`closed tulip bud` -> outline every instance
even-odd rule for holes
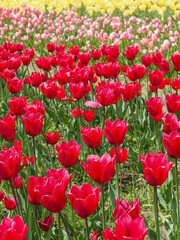
[[[93,187],[88,183],[84,183],[81,188],[79,188],[75,185],[72,186],[69,193],[68,192],[67,197],[70,201],[71,205],[79,217],[84,218],[86,218],[93,214],[96,209],[97,209],[100,196],[100,188],[93,189]]]
[[[150,54],[146,56],[142,55],[141,58],[142,64],[146,66],[146,67],[151,66],[152,62],[152,57]]]
[[[25,110],[26,103],[27,97],[25,97],[21,96],[20,98],[14,97],[12,98],[10,102],[8,102],[10,108],[10,112],[9,112],[13,117],[14,115],[17,116],[24,115],[26,111]]]
[[[94,49],[96,50],[92,49],[91,52],[92,58],[95,60],[99,60],[102,56],[102,51],[99,49]]]
[[[69,90],[73,98],[77,99],[78,100],[82,99],[84,97],[85,93],[85,87],[83,82],[81,82],[77,84],[69,84]]]
[[[85,127],[81,127],[81,136],[89,148],[96,148],[100,146],[102,138],[103,132],[104,131],[101,131],[99,127],[94,128],[90,127],[89,128]]]
[[[156,98],[152,97],[148,100],[150,101],[146,100],[145,102],[148,108],[148,112],[153,116],[159,115],[162,111],[162,108],[164,104],[162,101],[162,98],[160,97]]]
[[[117,163],[120,163],[118,164],[125,162],[128,156],[128,149],[125,149],[123,152],[123,149],[119,146],[118,148],[117,146],[116,153],[117,151],[117,155],[116,157]],[[116,155],[115,152],[115,148],[111,148],[110,151],[111,157],[114,157]]]
[[[149,153],[144,157],[145,156],[139,156],[140,161],[141,160],[143,167],[144,177],[148,183],[149,184],[152,186],[158,186],[163,184],[167,178],[168,176],[169,171],[172,167],[174,163],[172,162],[169,163],[166,155],[162,154],[162,152],[159,152],[155,154]]]
[[[48,143],[52,145],[56,144],[59,140],[62,135],[63,134],[58,134],[57,130],[55,133],[49,132],[51,133],[46,134],[45,132],[44,135],[45,136],[47,143]]]
[[[180,150],[179,146],[180,142],[180,132],[173,131],[173,132],[169,133],[171,134],[162,133],[163,137],[163,142],[162,140],[165,150],[166,148],[166,151],[169,157],[174,158],[180,158]]]
[[[163,79],[163,73],[157,69],[156,70],[152,72],[153,71],[149,71],[148,75],[149,79],[149,80],[153,86],[157,87],[158,86],[162,83]]]
[[[7,78],[6,83],[7,81],[7,87],[9,91],[13,94],[15,94],[21,91],[23,86],[23,80],[24,79],[20,80],[17,78]]]
[[[86,122],[92,122],[94,118],[95,113],[92,108],[91,112],[88,108],[86,111],[82,111],[82,113],[83,117]]]
[[[0,134],[4,139],[4,140],[13,142],[15,138],[15,117],[16,116],[12,117],[8,114],[4,116],[3,120],[0,119]]]
[[[124,85],[124,88],[122,85],[121,90],[121,92],[123,96],[123,100],[126,102],[131,100],[134,99],[137,93],[137,84],[132,83],[128,83]]]
[[[39,226],[42,230],[47,232],[47,230],[48,232],[51,225],[54,221],[54,217],[51,218],[50,214],[49,216],[45,216],[44,220],[43,221],[43,222],[38,221]]]
[[[111,120],[106,120],[105,123],[104,133],[109,143],[113,145],[118,145],[122,144],[125,138],[126,134],[127,130],[128,132],[129,125],[126,125],[126,121],[125,120],[119,121],[121,120],[117,119],[113,122],[109,121]]]
[[[171,96],[168,94],[166,94],[165,98],[166,102],[167,110],[172,113],[175,113],[179,111],[180,107],[180,96],[175,95],[177,94],[172,94]]]
[[[58,159],[61,164],[66,168],[71,167],[77,164],[78,160],[78,157],[81,146],[81,144],[77,145],[74,139],[73,139],[68,143],[67,143],[64,141],[62,141],[60,145],[56,145],[56,148],[58,152]]]
[[[2,201],[6,208],[6,209],[11,210],[12,210],[16,209],[16,205],[14,197],[12,196],[10,199],[6,197],[4,197],[3,201]],[[18,203],[18,199],[16,199],[17,201]]]
[[[166,115],[163,120],[163,124],[165,133],[169,134],[173,131],[178,131],[178,130],[180,126],[180,124],[176,115],[174,114],[166,114]]]

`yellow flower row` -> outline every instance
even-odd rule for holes
[[[179,15],[180,9],[180,1],[178,0],[122,0],[118,0],[120,1],[114,0],[13,0],[9,1],[5,0],[1,0],[0,6],[4,8],[13,8],[18,6],[18,7],[22,8],[22,5],[25,4],[31,8],[35,7],[39,9],[39,10],[44,9],[47,7],[49,11],[54,9],[58,12],[59,12],[65,9],[69,9],[71,5],[72,6],[76,8],[81,8],[82,4],[87,7],[86,8],[89,14],[93,16],[93,12],[99,12],[103,14],[106,12],[111,15],[116,8],[118,8],[119,9],[127,15],[132,15],[136,9],[144,10],[147,8],[149,12],[158,11],[163,18],[164,13],[168,7],[173,10],[175,15]]]

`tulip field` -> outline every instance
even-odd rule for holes
[[[180,240],[180,198],[179,194],[180,162],[180,39],[180,0],[149,1],[145,0],[116,1],[112,0],[88,0],[74,1],[70,0],[58,1],[0,0],[0,156],[0,240],[130,240]]]

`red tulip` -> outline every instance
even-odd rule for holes
[[[176,115],[174,114],[166,114],[165,118],[163,120],[163,124],[165,133],[169,134],[173,131],[177,131],[179,129],[180,125],[180,124]]]
[[[178,77],[174,79],[175,80],[171,82],[171,85],[172,89],[176,91],[180,89],[180,77]]]
[[[145,157],[143,156],[139,156],[143,166],[144,177],[148,183],[149,184],[152,186],[158,186],[163,184],[167,178],[168,176],[169,171],[172,167],[174,163],[172,162],[169,163],[168,160],[167,156],[163,154],[160,152],[159,152],[154,155],[152,153],[148,153]]]
[[[84,169],[87,173],[95,182],[100,184],[104,184],[110,181],[115,172],[115,157],[111,158],[111,156],[107,153],[106,153],[100,158],[99,156],[95,155],[89,155],[87,158],[87,165],[83,162],[81,162],[81,164]]]
[[[169,73],[170,67],[168,61],[164,59],[162,59],[161,63],[158,64],[158,65],[160,69],[163,73]]]
[[[62,141],[60,145],[56,145],[56,148],[58,152],[58,159],[61,164],[66,168],[71,167],[77,164],[78,160],[78,157],[81,146],[81,144],[77,145],[74,139],[73,139],[68,143],[67,143],[64,141]]]
[[[50,218],[52,217],[49,215],[47,217],[46,215],[43,221],[43,222],[38,221],[39,227],[44,231],[49,231],[49,229],[51,225],[54,221],[54,217]]]
[[[4,140],[13,142],[15,138],[15,117],[16,116],[12,117],[8,114],[4,116],[3,120],[0,119],[0,134],[4,139]]]
[[[140,213],[140,200],[138,198],[134,201],[129,204],[125,199],[123,199],[119,200],[117,196],[115,200],[114,218],[115,221],[121,217],[124,213],[128,213],[133,219],[138,217]]]
[[[150,54],[146,56],[142,55],[141,58],[142,64],[146,66],[146,67],[151,66],[152,62],[152,57]]]
[[[115,227],[116,229],[114,232],[112,229],[108,228],[103,232],[102,233],[104,237],[104,240],[126,240],[124,239],[133,240],[143,240],[147,234],[148,230],[149,229],[145,229],[144,218],[139,216],[133,219],[128,213],[124,213],[115,223]]]
[[[157,54],[152,54],[152,61],[154,65],[158,66],[158,64],[162,62],[163,58],[163,54],[160,52],[155,53]]]
[[[150,114],[149,114],[153,121],[160,122],[162,121],[165,114],[166,113],[161,112],[161,113],[155,116],[154,116]]]
[[[41,84],[39,87],[41,91],[47,98],[52,99],[56,98],[58,89],[58,86],[57,86],[55,81],[50,80],[46,81],[48,82],[42,83]]]
[[[10,108],[10,112],[9,112],[13,117],[14,115],[17,116],[24,115],[26,111],[25,110],[26,103],[27,97],[25,97],[21,96],[20,98],[14,97],[12,98],[10,102],[8,102]]]
[[[125,52],[122,53],[126,56],[127,59],[131,61],[134,60],[140,49],[140,46],[138,44],[134,44],[136,45],[127,46]]]
[[[33,101],[33,103],[31,104],[27,104],[25,108],[26,110],[26,112],[30,112],[35,113],[33,114],[39,113],[44,116],[45,112],[45,109],[42,102],[38,100],[37,101]]]
[[[15,184],[14,184],[13,178],[12,180],[11,178],[11,182],[14,189],[16,189],[14,188],[20,189],[22,185],[22,181],[20,176],[17,175],[14,179],[15,180]],[[16,186],[14,185],[17,184],[16,185]]]
[[[6,197],[4,197],[3,202],[4,206],[5,204],[6,209],[11,210],[12,210],[16,209],[16,205],[14,197],[12,196],[10,199]],[[17,201],[18,203],[18,199],[16,199]]]
[[[126,121],[125,120],[121,121],[118,119],[117,119],[113,122],[109,121],[111,120],[106,120],[105,122],[105,126],[104,133],[106,137],[107,138],[109,143],[113,145],[118,145],[122,144],[125,138],[126,134],[126,133],[128,130],[129,125],[126,125]]]
[[[15,94],[21,91],[23,86],[23,80],[24,79],[20,80],[17,78],[7,78],[6,83],[7,81],[7,87],[9,91],[13,94]]]
[[[67,170],[63,168],[58,170],[54,169],[49,170],[45,173],[47,173],[47,178],[54,178],[57,182],[63,186],[65,192],[67,190],[69,182],[70,182],[72,175],[72,174],[69,175]]]
[[[169,134],[169,135],[165,133],[162,133],[163,137],[163,142],[162,140],[165,149],[166,149],[168,156],[172,158],[180,158],[180,146],[179,148],[180,140],[180,132],[178,132],[174,131]]]
[[[95,210],[97,209],[100,196],[100,188],[93,189],[93,187],[88,183],[84,183],[80,189],[75,185],[72,186],[69,193],[67,194],[67,198],[70,200],[71,204],[71,205],[76,212],[78,216],[79,216],[82,218],[86,218],[94,213]]]
[[[106,58],[107,56],[110,57],[112,60],[113,58],[115,62],[116,60],[119,56],[119,47],[116,45],[111,45],[107,47],[106,46],[105,52]]]
[[[51,70],[51,67],[49,59],[45,57],[39,57],[35,59],[34,60],[35,64],[41,69],[43,69],[43,70],[48,72],[49,71]]]
[[[28,179],[29,185],[26,184],[25,186],[28,192],[28,200],[31,204],[40,205],[40,200],[42,196],[42,191],[41,191],[43,186],[44,186],[47,179],[48,178],[39,177],[37,178],[33,176],[30,176]]]
[[[27,240],[27,229],[28,231],[27,223],[25,226],[23,220],[20,216],[15,216],[14,219],[11,219],[7,217],[3,219],[0,225],[0,229],[1,237],[2,240],[10,240],[14,239],[19,240]]]
[[[3,193],[0,189],[0,203],[4,198],[5,193]]]
[[[179,111],[180,107],[180,96],[175,95],[177,94],[172,94],[171,96],[168,94],[166,94],[165,98],[166,100],[167,110],[172,113],[175,113]]]
[[[30,55],[22,55],[20,59],[21,59],[21,63],[22,62],[24,66],[28,66],[30,64],[31,60],[32,59]]]
[[[82,111],[78,109],[80,108],[76,107],[75,109],[71,110],[71,115],[69,116],[74,117],[80,117],[81,114],[82,116]]]
[[[171,54],[171,58],[173,65],[173,67],[175,71],[180,71],[180,53],[178,52],[174,53],[172,56]]]
[[[30,84],[34,87],[39,87],[41,83],[45,81],[46,80],[46,76],[45,74],[41,74],[37,72],[33,72],[32,74],[31,72],[31,75],[25,78],[24,81],[28,84]]]
[[[100,146],[102,138],[103,132],[104,131],[101,131],[99,127],[94,128],[90,127],[89,128],[85,127],[81,127],[81,136],[89,148],[96,148]]]
[[[22,151],[20,150],[18,151],[14,148],[9,148],[11,149],[6,149],[0,152],[0,178],[4,179],[5,180],[9,180],[16,177],[20,170],[21,159],[22,155]]]
[[[20,67],[22,62],[21,61],[20,57],[18,56],[14,56],[16,57],[11,57],[8,61],[8,68],[9,70],[13,69],[17,71]]]
[[[128,69],[124,73],[131,81],[135,81],[139,79],[142,79],[144,76],[147,70],[144,65],[134,65],[130,67],[128,67]]]
[[[128,83],[123,86],[125,87],[121,87],[121,92],[123,96],[123,100],[126,102],[131,100],[134,99],[137,93],[137,84],[132,83]]]
[[[148,112],[153,116],[159,115],[162,111],[162,108],[164,104],[162,101],[162,98],[160,97],[156,98],[152,97],[148,100],[150,101],[146,100],[145,102],[148,108]]]
[[[28,164],[28,161],[31,163],[32,166],[34,164],[34,156],[29,157],[25,156],[22,158],[22,162],[23,162],[24,166],[28,166],[29,164]],[[27,161],[27,160],[29,160]]]
[[[42,130],[43,124],[43,115],[42,115],[39,113],[35,114],[32,112],[27,112],[25,115],[25,117],[21,117],[25,128],[26,133],[31,136],[35,137],[35,136],[39,135]]]
[[[49,52],[54,52],[55,51],[55,47],[54,43],[47,43],[47,45],[46,46]]]
[[[100,87],[99,87],[96,94],[96,98],[99,103],[103,106],[107,106],[111,105],[115,97],[114,92],[115,91],[107,86],[102,86]]]
[[[92,58],[95,60],[99,60],[102,56],[102,51],[99,49],[94,49],[96,50],[92,49],[91,52]]]
[[[82,64],[86,66],[87,66],[91,58],[90,53],[89,55],[89,51],[85,51],[87,52],[82,53],[84,52],[79,52],[78,55],[78,57],[81,63]]]
[[[69,90],[73,98],[77,99],[78,100],[82,99],[84,97],[85,93],[85,87],[83,82],[81,82],[77,84],[69,84]]]
[[[94,112],[92,108],[91,112],[88,108],[86,111],[82,111],[82,113],[83,117],[86,122],[92,122],[94,118],[95,113]]]
[[[49,132],[51,133],[46,134],[45,132],[44,135],[45,136],[47,143],[48,143],[52,145],[56,144],[59,140],[62,135],[63,134],[58,134],[57,130],[55,133]]]
[[[149,80],[153,86],[157,87],[158,86],[162,83],[163,79],[163,73],[157,69],[156,70],[152,72],[153,71],[149,71],[148,75],[149,79]]]
[[[116,151],[117,151],[117,157],[116,155],[117,163],[120,163],[118,164],[125,162],[128,156],[128,149],[125,149],[123,152],[123,149],[119,146]],[[115,148],[111,148],[110,151],[111,157],[114,157],[115,155]]]

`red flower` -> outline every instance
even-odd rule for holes
[[[40,200],[42,195],[42,191],[41,191],[43,186],[44,186],[45,183],[47,178],[39,177],[37,178],[33,176],[31,176],[28,178],[29,186],[26,184],[25,186],[28,192],[28,200],[31,204],[40,205]]]
[[[51,70],[51,67],[49,59],[45,57],[39,57],[35,59],[34,60],[35,64],[41,69],[43,69],[43,70],[48,72],[49,71]]]
[[[174,163],[172,162],[169,163],[166,155],[162,154],[162,152],[159,152],[154,155],[151,153],[146,153],[148,154],[144,157],[145,156],[139,156],[143,166],[144,177],[148,183],[149,184],[152,186],[157,186],[162,185],[165,181],[167,179],[169,170],[170,170]]]
[[[102,233],[104,237],[104,240],[123,240],[127,239],[130,240],[143,240],[145,237],[148,231],[148,229],[145,229],[144,218],[139,216],[133,219],[128,213],[124,213],[115,223],[116,230],[114,232],[112,229],[108,228],[103,232]]]
[[[33,114],[39,113],[44,116],[45,112],[45,109],[42,102],[38,100],[37,101],[33,101],[33,103],[31,104],[27,104],[26,107],[26,112],[30,112],[35,113]]]
[[[148,75],[149,79],[149,81],[150,81],[152,85],[157,87],[158,86],[162,83],[163,79],[163,73],[157,69],[156,70],[152,72],[153,71],[149,71]]]
[[[174,114],[166,114],[165,118],[163,120],[164,131],[168,134],[169,134],[173,131],[177,131],[179,129],[180,125],[180,124],[176,115]]]
[[[27,240],[27,236],[26,238],[28,228],[27,225],[28,224],[24,225],[23,219],[19,216],[15,216],[14,219],[6,218],[3,219],[0,225],[1,239],[6,240],[16,239],[19,240]]]
[[[4,139],[4,140],[13,142],[15,138],[15,117],[16,116],[12,117],[8,114],[4,116],[3,120],[0,119],[0,134]]]
[[[166,148],[166,151],[169,157],[174,158],[180,158],[180,146],[179,148],[180,140],[180,132],[179,132],[174,131],[169,134],[169,135],[165,133],[162,133],[163,137],[163,142],[162,140],[165,150]]]
[[[67,143],[64,141],[62,141],[60,145],[56,145],[56,148],[58,152],[58,159],[61,164],[66,168],[71,167],[77,164],[78,160],[78,157],[81,146],[81,144],[77,145],[74,139],[73,139],[68,143]]]
[[[160,97],[156,98],[152,97],[148,100],[150,101],[146,100],[145,102],[148,108],[148,112],[153,116],[159,115],[162,111],[162,108],[164,104],[162,101],[162,98]]]
[[[54,52],[55,51],[55,47],[54,43],[47,43],[47,45],[46,46],[49,52]]]
[[[16,205],[13,195],[10,199],[6,197],[4,197],[3,201],[2,201],[6,208],[6,209],[11,210],[12,210],[16,209]],[[18,202],[18,199],[17,200]]]
[[[75,185],[72,186],[69,193],[67,194],[67,198],[70,200],[71,204],[71,205],[76,212],[78,216],[79,216],[82,218],[86,218],[94,213],[95,210],[97,209],[100,196],[100,188],[93,189],[93,187],[88,183],[84,183],[80,189]]]
[[[25,128],[26,133],[31,136],[35,137],[35,136],[39,135],[42,130],[43,124],[43,115],[41,115],[41,113],[34,114],[33,112],[27,112],[25,115],[25,117],[21,117]]]
[[[9,70],[13,69],[17,71],[20,67],[22,62],[21,63],[21,59],[19,57],[15,56],[16,57],[11,57],[8,61],[8,68]]]
[[[20,98],[14,97],[12,98],[10,102],[8,102],[10,108],[10,112],[9,112],[12,116],[16,115],[14,116],[24,115],[26,111],[25,110],[26,103],[27,97],[25,97],[21,96]]]
[[[152,61],[154,65],[158,66],[158,64],[162,62],[163,58],[163,54],[160,52],[157,53],[152,55]]]
[[[138,217],[140,213],[140,200],[138,198],[134,201],[129,204],[129,203],[124,199],[119,200],[117,196],[115,199],[114,219],[115,221],[121,217],[124,213],[128,213],[133,219]]]
[[[0,189],[0,203],[4,198],[5,193],[3,193]]]
[[[84,52],[79,52],[78,55],[78,57],[81,63],[82,64],[86,66],[87,66],[91,58],[90,53],[89,55],[89,51],[85,51],[87,52],[82,53]]]
[[[28,161],[31,163],[32,166],[34,164],[34,156],[32,156],[28,158],[27,156],[25,156],[22,158],[22,162],[23,162],[24,166],[28,166]],[[28,161],[27,160],[28,160]]]
[[[96,50],[92,49],[91,52],[92,58],[95,60],[99,60],[102,56],[102,51],[99,49],[94,49]]]
[[[136,45],[127,46],[125,52],[122,53],[126,56],[127,59],[131,61],[134,60],[140,49],[140,46],[138,44],[134,44]]]
[[[21,91],[21,90],[23,86],[23,80],[24,79],[20,80],[17,78],[7,78],[6,83],[7,81],[7,87],[9,91],[13,94],[15,94]]]
[[[177,94],[172,94],[171,96],[168,94],[166,94],[165,98],[166,100],[167,110],[172,113],[175,113],[179,111],[180,107],[180,96],[175,95]]]
[[[58,183],[54,178],[47,178],[41,189],[41,190],[42,195],[40,201],[41,205],[47,209],[47,210],[52,212],[55,213],[59,213],[65,207],[66,203],[66,198],[65,191],[64,187],[62,183]]]
[[[77,99],[78,100],[82,99],[84,97],[85,93],[85,87],[83,82],[81,82],[77,84],[70,83],[72,84],[69,84],[69,90],[73,98]]]
[[[169,73],[170,67],[168,61],[164,59],[162,59],[161,63],[158,64],[158,65],[160,69],[163,73]]]
[[[39,227],[44,231],[49,231],[49,229],[51,225],[54,221],[54,217],[50,218],[52,217],[49,215],[47,217],[46,215],[43,221],[43,222],[38,221]]]
[[[180,71],[180,53],[177,52],[175,53],[172,55],[171,54],[171,58],[173,65],[173,67],[175,71]]]
[[[95,113],[94,112],[92,108],[91,112],[88,108],[86,111],[82,111],[82,113],[83,117],[86,122],[92,122],[94,118]]]
[[[58,134],[57,130],[55,133],[49,132],[51,133],[46,134],[45,132],[44,135],[45,137],[47,142],[52,145],[56,144],[59,140],[62,135],[63,134]]]
[[[123,100],[126,102],[131,100],[134,99],[137,93],[137,84],[132,83],[128,83],[123,86],[125,87],[121,87],[121,92],[123,96]]]
[[[14,179],[15,179],[16,187],[12,178],[11,181],[11,182],[14,189],[17,187],[17,189],[20,189],[22,185],[22,181],[20,176],[17,175]]]
[[[46,79],[46,78],[45,74],[41,74],[36,72],[33,72],[31,75],[24,79],[24,81],[28,84],[30,84],[34,87],[39,87],[41,83],[45,81]]]
[[[147,70],[144,65],[134,65],[130,67],[128,67],[128,69],[124,73],[131,81],[135,81],[139,79],[142,79],[144,76]]]
[[[21,58],[20,58],[23,64],[23,65],[28,66],[30,63],[31,59],[32,59],[30,55],[22,55]]]
[[[39,87],[41,91],[47,98],[52,99],[56,98],[58,89],[58,86],[57,86],[55,81],[50,80],[44,83],[41,83],[41,85]]]
[[[116,45],[112,45],[107,47],[106,46],[105,53],[106,58],[107,56],[111,58],[112,60],[113,58],[115,62],[116,60],[119,56],[119,47]]]
[[[152,62],[152,57],[150,54],[146,56],[142,55],[141,58],[142,64],[146,66],[146,67],[151,66]]]
[[[174,79],[175,80],[171,82],[171,87],[174,88],[172,89],[176,91],[180,89],[180,77],[178,77]]]
[[[153,121],[160,122],[162,121],[165,114],[166,113],[161,112],[161,113],[155,116],[154,116],[150,114],[149,114]]]
[[[87,158],[87,165],[83,162],[81,162],[81,164],[84,169],[87,173],[92,179],[94,181],[97,183],[102,184],[104,184],[110,181],[115,172],[115,157],[111,158],[111,156],[107,153],[106,153],[100,158],[99,156],[95,155],[89,155]]]
[[[69,176],[67,169],[62,168],[58,170],[57,169],[53,169],[49,170],[46,172],[47,176],[47,178],[54,178],[57,182],[63,186],[65,192],[67,190],[69,182],[70,182],[72,175],[71,173]]]
[[[0,152],[0,178],[4,179],[5,180],[9,180],[16,177],[20,170],[21,159],[22,155],[22,151],[20,150],[18,151],[14,148],[9,148],[11,149],[6,149]]]
[[[117,119],[113,122],[109,121],[111,120],[106,120],[105,122],[105,126],[104,133],[106,137],[107,138],[109,143],[113,145],[118,145],[122,144],[125,138],[126,134],[126,133],[128,130],[129,125],[126,125],[126,121],[125,120],[121,121],[118,119]]]
[[[104,132],[100,130],[99,126],[95,128],[89,127],[90,128],[85,127],[81,127],[81,136],[89,148],[96,148],[100,146],[102,138],[103,133]]]
[[[115,97],[114,92],[115,91],[107,86],[102,86],[100,87],[99,87],[96,94],[96,98],[99,103],[103,106],[107,106],[111,105]]]
[[[120,146],[118,147],[117,148],[117,153],[116,160],[117,158],[117,163],[120,163],[118,164],[125,162],[128,156],[128,149],[125,149],[123,152],[123,150]],[[111,148],[110,151],[111,157],[114,157],[115,155],[115,148]]]
[[[76,107],[75,109],[71,110],[71,115],[69,116],[74,117],[80,117],[81,114],[82,116],[82,111],[78,109],[80,108]]]

